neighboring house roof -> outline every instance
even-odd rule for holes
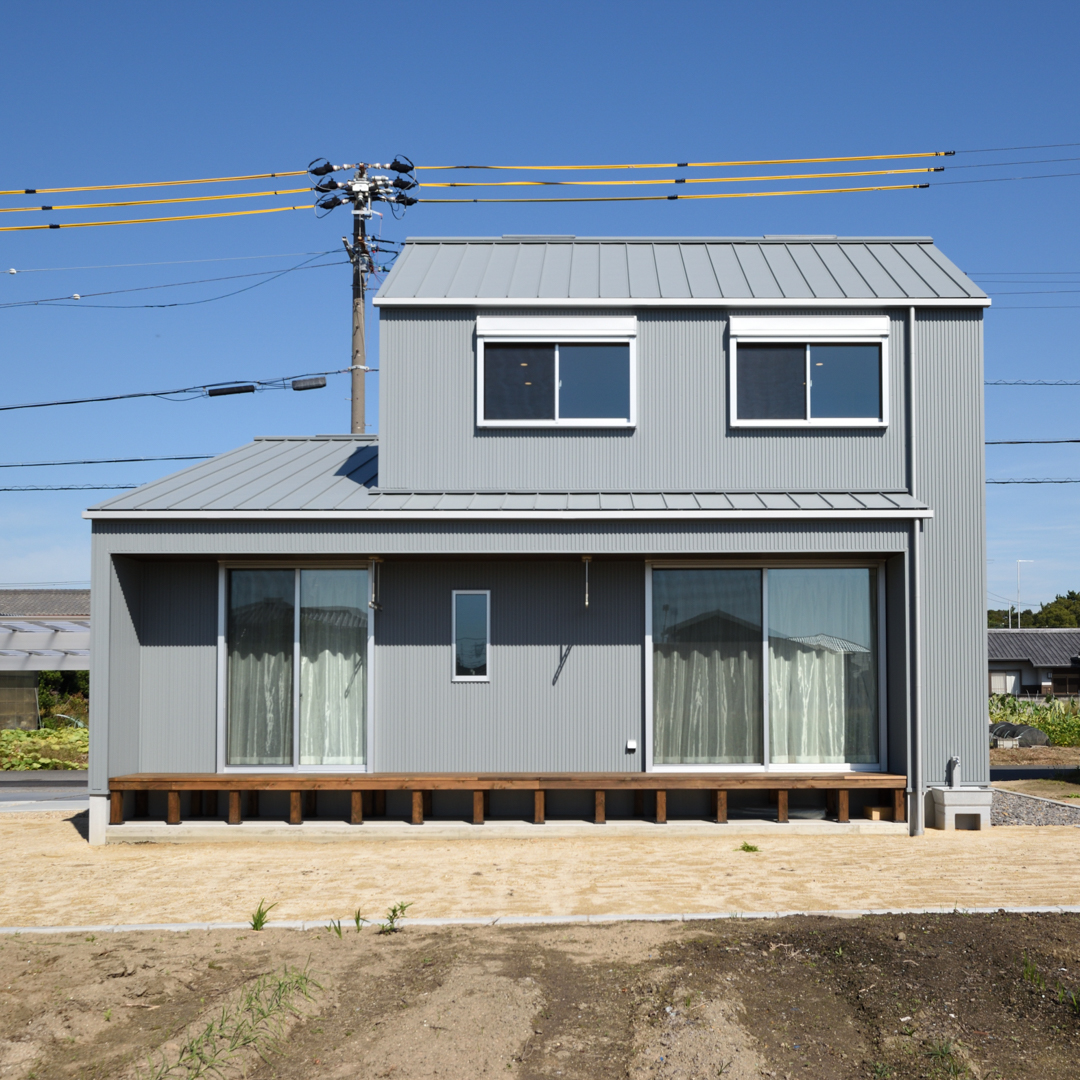
[[[510,304],[521,302],[550,306],[553,301],[574,300],[591,307],[631,300],[636,306],[697,306],[745,302],[775,306],[794,301],[846,301],[855,306],[875,306],[882,301],[987,306],[987,295],[925,237],[772,236],[739,238],[505,236],[497,237],[410,237],[374,301],[375,305]]]
[[[49,617],[90,617],[90,589],[1,589],[0,594],[0,616],[17,618],[24,617],[36,618]]]
[[[372,436],[318,436],[306,437],[260,438],[242,447],[107,500],[85,512],[87,516],[100,519],[128,517],[354,517],[359,513],[373,517],[452,519],[584,517],[618,519],[658,517],[931,517],[925,504],[902,492],[770,491],[388,491],[377,488],[377,444]]]
[[[1026,662],[1035,667],[1071,667],[1080,653],[1080,629],[1066,628],[1022,628],[1018,629],[988,629],[988,658],[992,661],[1007,661]]]

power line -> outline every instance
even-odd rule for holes
[[[1055,178],[1072,177],[1080,175],[1080,171],[1054,174],[1043,174],[1028,176],[1018,176],[995,178],[985,178],[966,180],[944,181],[935,181],[933,186],[952,186],[966,184],[979,184],[1028,180],[1047,178]]]
[[[32,408],[123,400],[152,397],[163,398],[172,398],[176,395],[185,394],[197,397],[236,393],[253,392],[258,389],[285,389],[288,384],[296,381],[351,372],[350,368],[288,376],[265,380],[253,380],[247,383],[235,380],[213,384],[203,384],[189,387],[157,392],[138,392],[80,399],[67,399],[11,405],[0,405],[0,411],[9,411]]]
[[[68,267],[50,267],[19,269],[11,268],[6,272],[10,275],[41,272],[75,271],[120,268],[136,268],[140,267],[208,263],[318,255],[331,253],[327,251],[314,252],[297,252],[243,256],[221,257],[202,259],[173,260],[150,262],[114,264],[102,264]],[[384,245],[388,244],[400,246],[401,242],[381,239],[377,243]]]
[[[436,182],[422,182],[417,185],[422,188],[507,187],[538,186],[630,186],[780,181],[842,177],[860,177],[941,172],[945,167],[920,167],[918,168],[902,169],[751,176],[695,178],[652,178],[625,180],[573,180],[567,181],[537,180]]]
[[[983,382],[985,386],[1080,386],[1080,380],[995,380]]]
[[[843,188],[731,193],[717,193],[633,196],[590,196],[555,198],[421,198],[418,203],[560,203],[701,200],[803,195],[904,190],[926,188],[930,184],[907,184],[902,185],[849,187]]]
[[[42,193],[61,193],[116,190],[191,185],[226,182],[235,182],[260,179],[307,175],[307,169],[294,171],[196,179],[82,186],[31,188],[4,190],[0,191],[0,195],[28,195]]]
[[[949,165],[947,170],[951,172],[959,169],[970,169],[1003,167],[1020,164],[1049,163],[1067,162],[1080,160],[1078,157],[1063,157],[1047,159],[1029,159],[1018,161],[992,162],[966,165]]]
[[[1018,445],[1041,444],[1067,444],[1080,443],[1080,439],[1033,439],[1031,440],[1001,440],[987,441],[984,445]]]
[[[310,266],[303,263],[278,271],[269,271],[232,275],[181,282],[103,291],[92,293],[70,294],[63,296],[0,303],[0,309],[42,305],[56,305],[73,300],[81,301],[89,297],[96,297],[189,286],[199,284],[266,276],[268,280],[256,283],[252,288],[265,284],[291,272],[343,265],[348,265],[344,259],[328,263],[318,263]],[[151,305],[124,305],[64,304],[64,306],[115,307],[161,308],[192,305],[237,294],[249,290],[241,289],[216,297],[206,298],[202,300]],[[317,257],[334,253],[329,251],[312,256]]]
[[[125,463],[169,461],[206,460],[216,455],[177,455],[142,457],[135,457],[112,459],[82,459],[59,461],[43,461],[0,463],[0,468],[68,466],[77,465],[93,465],[109,463]]]
[[[1080,142],[1067,142],[1069,143],[1047,144],[1039,144],[1020,146],[962,150],[954,151],[953,154],[961,154],[982,153],[1003,152],[1017,150],[1073,147],[1080,146]]]
[[[304,194],[308,192],[309,188],[299,188],[277,191],[264,191],[217,195],[203,195],[191,197],[180,197],[164,199],[116,201],[98,203],[50,205],[0,208],[0,213],[56,211],[99,209],[158,205],[241,199],[270,196]]]
[[[986,484],[1009,485],[1030,485],[1053,484],[1069,484],[1080,483],[1080,478],[1025,478],[1021,479],[986,479]]]
[[[766,165],[893,160],[930,157],[951,156],[955,151],[932,151],[934,152],[825,157],[695,162],[671,162],[640,164],[587,165],[458,165],[416,166],[418,171],[476,170],[533,171],[568,171],[681,168],[724,167]]]
[[[142,486],[137,484],[112,484],[110,485],[33,485],[0,487],[0,492],[60,491],[90,490],[94,491],[109,490],[130,490]]]
[[[313,205],[263,208],[253,210],[231,211],[204,214],[107,221],[85,222],[52,223],[41,225],[0,226],[0,232],[49,230],[152,223],[199,220],[241,216],[247,216],[282,212],[287,211],[316,209]]]

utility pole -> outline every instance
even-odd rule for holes
[[[318,210],[329,211],[343,204],[350,204],[353,224],[351,242],[347,236],[341,238],[352,266],[351,416],[351,434],[366,433],[365,410],[365,376],[369,368],[366,362],[366,293],[368,276],[387,267],[375,265],[373,256],[379,245],[368,246],[367,221],[376,213],[371,205],[378,201],[402,207],[414,205],[418,199],[405,193],[416,186],[412,161],[397,157],[388,165],[362,163],[334,165],[323,158],[309,164],[309,173],[318,180],[313,189],[321,196],[317,204]],[[343,181],[328,179],[331,173],[354,169],[353,178]],[[369,170],[383,168],[396,172],[398,176],[371,175]]]

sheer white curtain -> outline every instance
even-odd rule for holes
[[[229,765],[288,765],[292,763],[292,695],[295,579],[293,570],[233,570],[229,573],[227,698],[228,756]]]
[[[878,741],[876,571],[863,568],[810,568],[802,569],[771,569],[768,574],[769,616],[769,703],[770,761],[775,764],[874,764],[879,758]]]
[[[654,569],[653,574],[653,757],[655,764],[731,764],[762,762],[761,573],[757,570],[701,569]]]
[[[300,653],[300,765],[361,765],[365,764],[368,612],[367,571],[357,569],[301,570]]]

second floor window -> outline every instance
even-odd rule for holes
[[[624,317],[580,318],[510,318],[480,317],[477,321],[477,425],[484,427],[633,427],[635,423],[635,353],[636,319]]]

